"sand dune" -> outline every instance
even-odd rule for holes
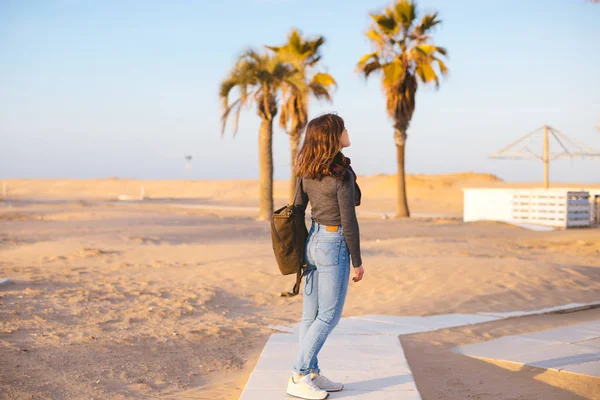
[[[85,208],[89,200],[116,200],[121,196],[134,200],[139,198],[142,190],[146,198],[157,199],[175,199],[205,204],[254,207],[258,206],[258,180],[242,180],[214,181],[209,180],[191,181],[163,181],[108,178],[84,180],[70,179],[59,180],[25,179],[6,180],[8,187],[8,198],[19,199],[69,200],[76,202],[83,210],[72,214],[55,215],[48,218],[60,219],[77,218],[78,212],[84,212],[86,219],[90,217]],[[462,189],[474,187],[540,187],[542,183],[508,183],[493,175],[470,172],[438,175],[408,174],[407,179],[407,190],[410,207],[413,212],[421,212],[458,215],[462,213],[463,199]],[[379,174],[371,176],[359,176],[359,182],[365,194],[360,210],[371,211],[394,211],[396,202],[396,175]],[[275,180],[274,185],[274,197],[276,205],[286,205],[289,191],[289,180]],[[579,187],[582,184],[554,183],[556,187],[562,186]],[[24,215],[16,214],[5,218],[24,218]],[[600,187],[600,185],[586,185],[586,187]]]

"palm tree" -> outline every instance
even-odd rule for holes
[[[297,85],[296,78],[297,72],[288,64],[283,62],[276,57],[265,54],[260,54],[253,50],[248,50],[239,57],[235,65],[221,84],[219,96],[224,108],[222,116],[222,134],[224,134],[228,117],[235,109],[235,117],[234,136],[238,129],[239,115],[243,106],[250,106],[256,102],[257,115],[262,119],[259,134],[259,198],[260,202],[258,220],[268,220],[273,212],[273,168],[272,145],[273,122],[278,110],[277,92],[284,86],[293,88]],[[239,98],[232,102],[229,101],[229,95],[235,87],[239,92]]]
[[[374,72],[381,72],[383,90],[387,99],[387,113],[394,122],[394,136],[397,154],[398,184],[397,217],[410,217],[407,201],[405,182],[405,149],[408,129],[415,107],[415,97],[419,83],[423,84],[434,83],[436,88],[439,87],[439,75],[447,74],[447,68],[441,57],[447,54],[445,49],[431,44],[430,31],[441,22],[436,12],[429,14],[418,20],[416,3],[411,0],[396,0],[393,5],[378,13],[371,14],[373,22],[366,34],[374,46],[374,52],[364,55],[358,62],[357,69],[366,79]]]
[[[294,169],[296,157],[302,132],[308,121],[308,106],[310,94],[318,99],[324,99],[331,102],[331,89],[336,86],[336,81],[330,74],[315,72],[315,68],[321,59],[319,50],[326,40],[321,35],[313,38],[304,38],[298,29],[292,29],[288,36],[287,42],[281,47],[266,46],[271,50],[282,60],[289,63],[297,72],[298,86],[284,85],[284,102],[281,109],[280,124],[283,129],[288,132],[290,140],[291,164],[292,175],[289,198],[292,203],[295,189]]]

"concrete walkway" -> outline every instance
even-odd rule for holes
[[[343,318],[328,339],[319,356],[319,363],[324,375],[333,380],[337,380],[346,383],[343,391],[330,394],[329,399],[350,398],[358,400],[421,399],[399,340],[398,335],[418,333],[515,317],[597,306],[600,302],[583,304],[576,303],[534,311],[501,313],[454,314],[420,317],[408,317],[373,315]],[[298,325],[292,326],[273,326],[272,328],[286,333],[273,333],[262,351],[258,362],[243,391],[240,400],[291,399],[285,392],[286,387],[297,350],[297,334]],[[599,345],[595,340],[591,345]]]
[[[346,383],[343,391],[331,394],[329,398],[378,399],[421,399],[398,339],[392,336],[365,336],[331,335],[320,354],[319,362],[328,378]],[[241,397],[245,400],[290,399],[284,392],[291,373],[291,366],[298,347],[296,335],[286,334],[273,334],[266,345]]]
[[[481,359],[506,361],[522,365],[526,365],[553,370],[559,372],[576,373],[600,378],[600,321],[594,321],[522,335],[508,336],[493,340],[455,348],[454,352]]]

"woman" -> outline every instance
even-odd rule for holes
[[[360,205],[361,193],[356,181],[356,176],[350,165],[350,160],[341,153],[342,148],[350,146],[349,137],[342,118],[334,114],[325,114],[310,121],[307,127],[304,142],[296,160],[296,174],[302,190],[298,190],[294,203],[303,214],[310,199],[312,223],[306,243],[304,260],[307,265],[303,297],[303,310],[299,338],[299,351],[287,389],[287,394],[305,399],[325,399],[329,392],[342,390],[343,384],[331,381],[320,374],[317,356],[328,336],[340,320],[348,286],[351,257],[355,275],[352,281],[359,282],[364,274],[360,251],[359,228],[354,207]]]

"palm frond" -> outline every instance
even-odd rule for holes
[[[321,61],[321,57],[320,55],[316,55],[306,62],[306,65],[310,67],[314,67],[315,66]]]
[[[382,66],[379,61],[380,60],[376,59],[372,61],[371,62],[360,65],[357,66],[357,72],[362,73],[366,80],[370,75],[372,73],[381,70]]]
[[[318,53],[320,48],[325,42],[325,38],[322,36],[317,36],[316,38],[310,41],[308,41],[307,45],[308,51],[312,52],[313,53]]]
[[[303,39],[299,30],[295,28],[293,28],[288,37],[288,44],[293,48],[297,50],[302,48],[303,43]]]
[[[279,122],[282,129],[287,132],[288,131],[287,124],[289,117],[289,112],[290,106],[289,101],[285,101],[281,107],[280,118]],[[284,92],[284,98],[286,98],[286,94]]]
[[[222,129],[221,133],[222,137],[225,134],[226,124],[229,114],[236,108],[236,115],[234,127],[234,137],[237,133],[239,124],[239,116],[242,105],[243,105],[240,99],[234,101],[228,108],[227,106],[221,117],[222,125]]]
[[[228,100],[229,94],[234,87],[238,84],[236,80],[232,77],[228,77],[221,83],[219,91],[219,97],[221,100],[224,106],[227,107],[228,105]]]
[[[271,74],[274,79],[282,80],[290,77],[294,75],[297,71],[297,69],[287,63],[275,62],[272,67]]]
[[[274,52],[275,53],[276,53],[280,52],[282,48],[280,47],[265,45],[264,47]]]
[[[394,118],[398,115],[399,105],[402,99],[397,90],[391,90],[387,89],[385,93],[386,93],[386,111],[390,117]]]
[[[399,81],[404,74],[405,68],[403,64],[400,59],[396,59],[389,63],[384,64],[382,68],[383,70],[383,82],[384,86],[392,87]]]
[[[379,29],[385,34],[390,36],[398,32],[398,25],[396,20],[392,16],[385,14],[371,14],[371,16],[374,21]]]
[[[448,69],[444,62],[441,60],[435,57],[434,56],[434,60],[438,63],[438,66],[442,75],[447,75],[448,73]]]
[[[435,82],[436,88],[439,87],[439,79],[433,68],[430,64],[425,64],[418,65],[415,71],[423,83]]]
[[[303,129],[307,122],[308,118],[308,99],[304,97],[308,97],[308,92],[301,91],[297,91],[297,96],[295,96],[292,109],[293,113],[291,116],[292,129],[296,134],[299,130]]]
[[[266,57],[257,52],[256,50],[252,48],[248,48],[243,52],[241,57],[240,58],[241,62],[247,65],[253,63],[257,64],[258,65],[263,65],[265,62]]]
[[[443,47],[438,47],[440,46],[436,47],[436,51],[446,57],[447,57],[447,50]]]
[[[441,23],[442,21],[438,19],[438,12],[433,12],[435,13],[425,15],[422,19],[420,23],[415,27],[415,33],[418,35],[424,35],[428,33],[433,27]]]
[[[378,48],[382,48],[385,46],[386,42],[386,38],[385,38],[380,34],[378,30],[374,29],[369,29],[365,34],[366,36],[374,42]]]
[[[368,61],[372,59],[372,58],[379,59],[379,53],[377,52],[373,52],[371,53],[365,54],[357,63],[359,66],[364,64]]]
[[[417,12],[416,8],[416,4],[412,1],[408,0],[399,0],[393,7],[393,14],[405,32],[409,32],[411,27],[415,21]]]
[[[436,46],[435,46],[431,44],[419,44],[414,47],[414,48],[420,52],[425,56],[428,57],[432,55],[436,50]]]
[[[318,84],[314,82],[310,82],[309,87],[310,91],[315,98],[327,100],[329,102],[333,101],[332,100],[331,95],[329,89],[325,86]]]
[[[337,83],[334,78],[330,74],[324,73],[318,73],[312,76],[311,82],[325,87],[333,86],[337,86]]]

